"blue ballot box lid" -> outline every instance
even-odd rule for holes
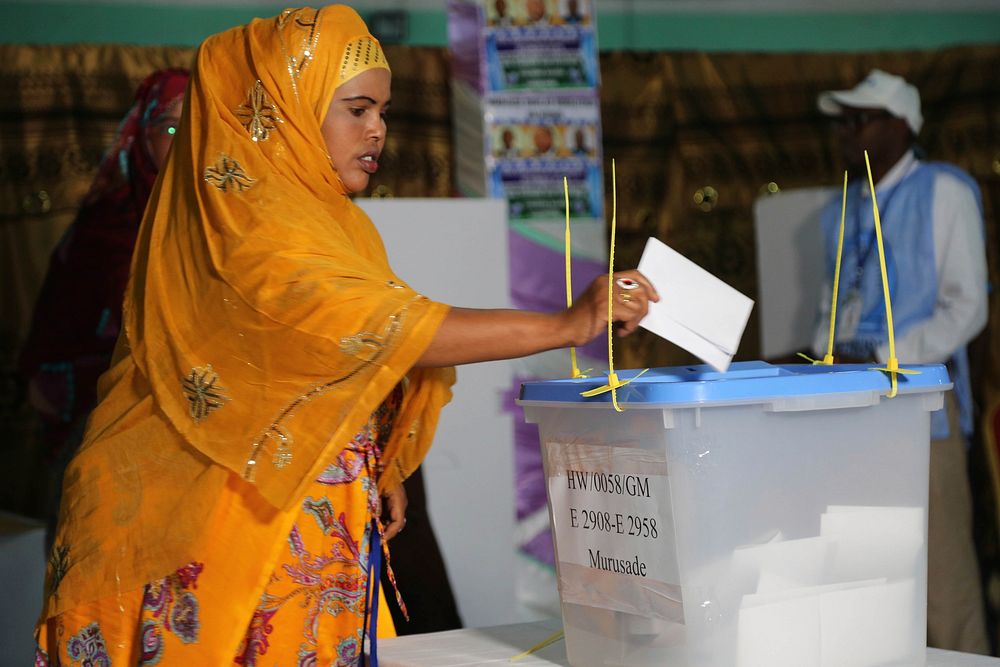
[[[726,372],[719,372],[706,365],[653,368],[640,375],[641,370],[625,370],[616,372],[620,381],[632,381],[617,390],[618,403],[635,406],[667,406],[728,404],[813,396],[863,394],[878,396],[887,394],[892,386],[887,372],[873,369],[874,364],[814,365],[808,364],[774,365],[762,361],[734,362]],[[522,384],[518,403],[524,405],[548,405],[559,404],[596,405],[611,403],[611,393],[607,392],[588,398],[580,394],[607,384],[607,375],[600,375],[595,377],[526,382]],[[945,366],[938,364],[904,365],[905,369],[919,372],[911,374],[897,374],[899,395],[949,390],[952,386]]]

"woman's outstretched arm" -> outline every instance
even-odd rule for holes
[[[529,311],[452,308],[427,349],[417,363],[417,367],[437,367],[521,357],[553,349],[585,344],[606,330],[608,318],[608,278],[604,275],[594,280],[571,308],[555,313],[542,313]],[[638,271],[624,271],[615,273],[612,319],[619,324],[618,335],[629,335],[648,311],[648,303],[659,299],[652,286]]]

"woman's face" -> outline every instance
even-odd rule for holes
[[[349,192],[358,192],[367,187],[370,176],[377,171],[379,157],[384,145],[386,134],[385,116],[390,104],[391,73],[382,68],[374,68],[361,73],[340,86],[336,91],[322,126],[322,133],[333,165]]]

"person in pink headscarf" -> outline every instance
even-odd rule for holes
[[[80,443],[87,418],[95,406],[97,378],[108,368],[121,325],[121,307],[137,232],[154,183],[167,154],[180,117],[189,74],[185,69],[163,69],[148,76],[137,89],[134,102],[120,125],[115,140],[103,158],[94,181],[76,217],[52,253],[44,283],[36,303],[29,335],[21,350],[18,367],[29,388],[29,400],[43,420],[42,444],[50,472],[48,497],[53,500],[46,513],[55,516],[64,467]]]

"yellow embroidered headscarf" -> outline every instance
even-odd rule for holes
[[[390,390],[409,373],[406,398],[384,458],[383,490],[397,484],[418,465],[430,443],[440,407],[449,399],[453,370],[412,370],[448,310],[412,291],[390,270],[380,237],[366,215],[351,202],[328,157],[320,128],[337,86],[366,70],[389,67],[379,45],[356,13],[345,5],[287,10],[274,19],[256,21],[209,38],[200,48],[188,96],[188,107],[141,230],[125,312],[126,338],[139,370],[149,380],[156,403],[183,438],[204,455],[250,481],[278,508],[287,507],[361,426]]]

